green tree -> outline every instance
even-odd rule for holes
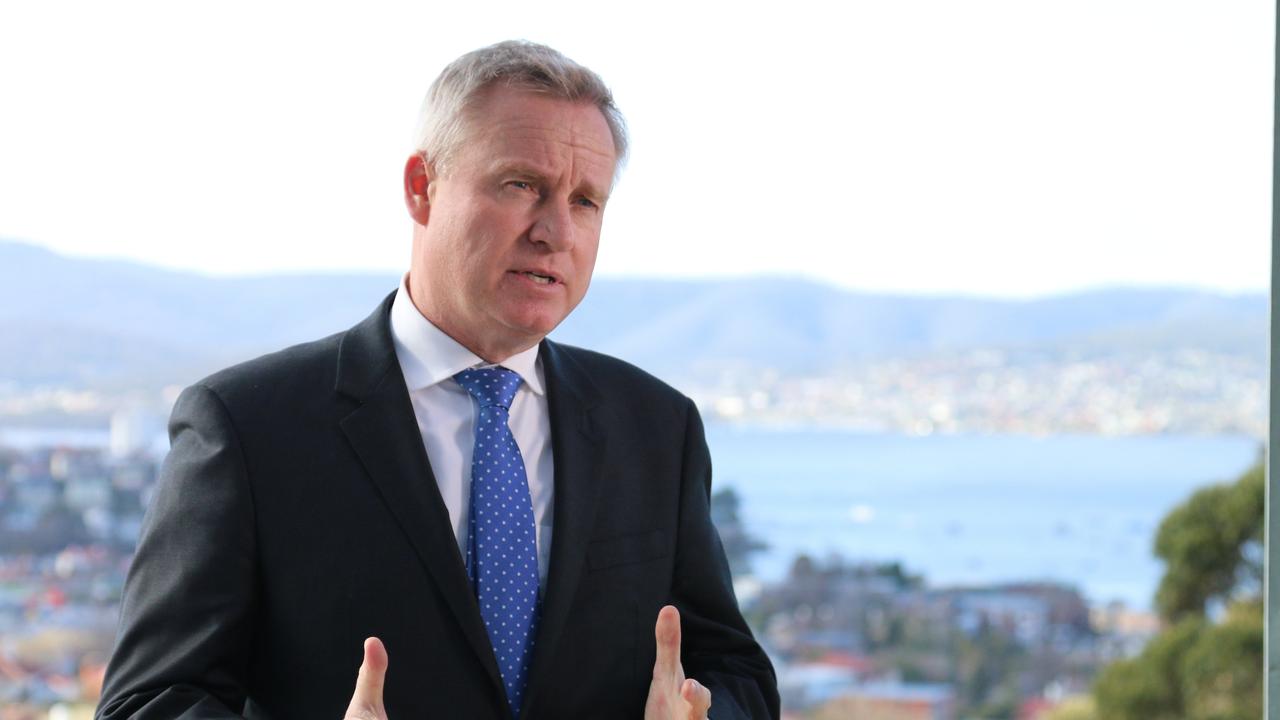
[[[1189,617],[1154,638],[1138,657],[1113,663],[1104,670],[1093,688],[1100,716],[1119,720],[1182,720],[1186,717],[1182,678],[1182,660],[1204,632],[1205,620],[1195,617]]]
[[[1196,642],[1187,652],[1182,662],[1182,676],[1185,686],[1188,716],[1195,719],[1203,718],[1217,720],[1255,720],[1263,716],[1263,659],[1264,645],[1262,604],[1259,600],[1233,604],[1223,622],[1205,628]]]
[[[1197,491],[1185,502],[1169,513],[1160,525],[1155,542],[1155,553],[1166,562],[1166,570],[1156,594],[1156,607],[1166,620],[1173,622],[1190,615],[1204,616],[1208,602],[1217,600],[1225,604],[1240,594],[1256,594],[1261,587],[1263,556],[1262,551],[1265,484],[1263,469],[1259,463],[1233,484],[1216,485]]]
[[[1262,579],[1265,480],[1261,462],[1233,483],[1202,488],[1165,517],[1156,533],[1155,552],[1167,565],[1156,595],[1156,605],[1167,626],[1137,657],[1115,663],[1104,669],[1093,687],[1098,716],[1114,720],[1238,720],[1261,717],[1263,672]]]

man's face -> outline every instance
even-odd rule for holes
[[[617,157],[609,128],[598,108],[504,87],[489,89],[468,113],[469,121],[460,145],[441,175],[417,168],[428,175],[422,212],[415,212],[412,176],[415,164],[412,158],[406,172],[407,200],[416,222],[409,288],[417,307],[438,327],[486,360],[496,362],[535,344],[559,324],[584,297],[594,266],[604,210]]]

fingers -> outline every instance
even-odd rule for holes
[[[657,648],[654,675],[655,679],[660,678],[674,678],[683,679],[683,673],[680,663],[680,647],[681,637],[679,613],[674,606],[667,605],[660,610],[655,627],[655,635]]]
[[[388,662],[388,657],[384,646],[377,637],[366,638],[364,645],[362,665],[360,667],[353,695],[345,716],[346,720],[385,720],[386,716],[383,707],[383,690]]]
[[[673,606],[667,605],[660,610],[655,626],[655,637],[657,649],[653,675],[654,679],[646,705],[645,718],[673,718],[678,715],[682,720],[705,720],[711,704],[711,692],[691,677],[686,680],[680,659],[681,632],[679,611]]]
[[[681,696],[690,706],[689,718],[700,720],[706,717],[711,704],[711,694],[709,690],[690,677],[682,685],[680,691]]]

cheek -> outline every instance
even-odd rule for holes
[[[450,231],[451,245],[449,252],[450,263],[455,272],[469,276],[482,271],[492,263],[495,231],[482,217],[470,216],[457,219]]]
[[[510,265],[508,256],[501,244],[494,242],[495,237],[478,234],[472,236],[470,242],[459,248],[453,259],[453,271],[456,276],[455,282],[471,292],[487,294],[497,293]]]
[[[597,233],[587,237],[584,241],[580,242],[575,249],[577,270],[582,275],[584,280],[589,279],[594,267],[598,252],[599,244],[599,235]]]
[[[585,296],[591,279],[598,250],[598,239],[588,243],[584,243],[575,248],[574,270],[578,280],[574,285],[574,291],[570,300],[571,308],[576,306]]]

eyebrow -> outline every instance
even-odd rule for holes
[[[545,182],[549,174],[522,160],[514,160],[496,159],[490,167],[490,175],[501,175],[509,173],[531,177]],[[579,187],[583,195],[598,201],[603,204],[610,198],[610,192],[597,187],[594,183],[584,177]]]

